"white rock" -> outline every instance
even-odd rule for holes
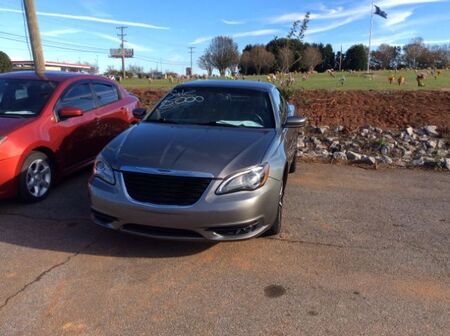
[[[411,136],[414,134],[414,129],[411,127],[407,127],[405,130],[408,135]]]
[[[333,153],[333,159],[339,161],[346,161],[347,159],[347,157],[345,153],[340,151],[337,151]]]
[[[437,131],[437,126],[431,125],[424,127],[424,130],[428,135],[437,136],[440,134]]]
[[[347,159],[351,161],[357,161],[361,160],[361,154],[350,151],[348,151],[347,154]]]
[[[449,170],[450,170],[450,158],[446,158],[444,159],[444,163],[443,167]]]
[[[412,161],[412,165],[415,166],[423,166],[424,164],[424,160],[421,156],[420,158]]]
[[[430,148],[436,148],[437,146],[437,142],[432,140],[428,140],[426,143],[427,147]]]
[[[363,162],[371,165],[375,165],[376,161],[376,159],[374,157],[365,155],[361,157]]]
[[[388,156],[385,155],[382,157],[382,161],[386,164],[391,165],[393,162],[393,160]]]

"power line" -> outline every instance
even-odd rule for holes
[[[29,53],[29,57],[30,59],[32,58],[32,54],[29,41],[28,32],[26,25],[25,11],[23,1],[20,1],[22,9],[22,15],[23,21],[24,31],[27,47]]]

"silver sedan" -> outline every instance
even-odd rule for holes
[[[171,239],[220,241],[249,239],[263,234],[272,235],[280,233],[284,191],[289,173],[296,170],[296,158],[297,128],[305,124],[305,118],[295,116],[294,107],[285,100],[277,87],[267,83],[244,81],[194,81],[177,86],[148,113],[143,109],[138,109],[133,112],[142,121],[115,138],[97,157],[89,186],[93,221],[103,227],[155,238]]]

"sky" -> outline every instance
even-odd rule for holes
[[[125,47],[134,49],[135,58],[126,60],[127,64],[141,65],[145,71],[152,69],[182,73],[190,63],[189,47],[193,47],[194,73],[201,73],[196,61],[204,51],[213,37],[220,35],[232,36],[241,51],[247,44],[266,43],[275,37],[286,37],[294,20],[301,19],[308,10],[311,14],[311,19],[305,40],[309,42],[331,43],[336,52],[342,47],[344,51],[350,46],[356,43],[368,44],[370,20],[371,0],[302,1],[298,0],[228,0],[224,2],[209,0],[188,1],[184,0],[159,1],[151,0],[79,0],[75,1],[61,0],[35,0],[45,59],[49,61],[82,62],[98,63],[101,72],[109,65],[120,68],[120,60],[107,57],[109,48],[119,48],[118,26],[127,26]],[[382,43],[401,45],[409,42],[412,38],[421,36],[427,44],[450,44],[450,0],[376,0],[375,4],[388,13],[388,20],[375,15],[373,22],[372,45],[376,46]],[[28,60],[32,58],[26,41],[21,0],[0,0],[0,50],[5,52],[14,60]]]

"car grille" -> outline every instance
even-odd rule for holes
[[[197,202],[208,186],[212,178],[177,176],[169,175],[153,174],[130,172],[123,172],[124,181],[127,191],[131,198],[139,202],[150,203],[160,205],[169,205],[186,206],[191,205]]]

